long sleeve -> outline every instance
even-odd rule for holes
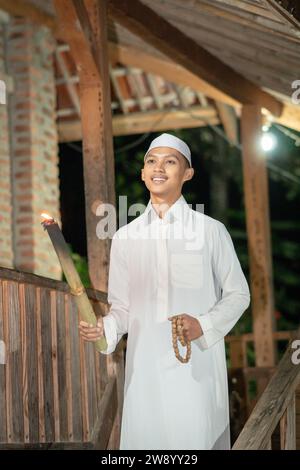
[[[129,277],[127,260],[124,251],[124,240],[118,238],[118,233],[117,231],[112,240],[110,255],[110,261],[108,287],[108,302],[110,305],[110,309],[108,314],[103,319],[105,336],[107,341],[108,346],[106,350],[101,352],[104,354],[109,354],[113,352],[121,338],[128,330],[129,300]]]
[[[218,223],[213,238],[213,251],[212,256],[213,268],[217,290],[220,292],[220,298],[212,308],[208,312],[198,316],[197,318],[201,326],[203,333],[201,337],[195,340],[201,348],[206,349],[212,346],[226,335],[233,327],[249,305],[250,301],[250,297],[249,288],[238,259],[230,236],[227,230],[223,224]]]

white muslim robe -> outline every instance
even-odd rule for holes
[[[109,274],[108,301],[111,306],[108,315],[104,317],[104,328],[108,346],[104,354],[112,353],[123,334],[128,333],[125,374],[124,401],[121,431],[120,449],[173,450],[230,449],[228,389],[224,337],[232,328],[248,306],[250,298],[248,286],[242,271],[229,234],[223,224],[197,211],[191,210],[182,194],[160,220],[150,201],[144,213],[115,233],[112,242]],[[171,323],[167,317],[185,313],[198,319],[205,334],[191,343],[191,359],[186,365],[176,359],[172,346]],[[186,351],[180,346],[181,354]]]

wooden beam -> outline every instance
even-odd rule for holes
[[[60,2],[57,0],[53,0],[57,11],[57,16],[60,23],[64,28],[64,40],[70,45],[70,52],[76,65],[78,74],[80,79],[80,74],[88,73],[92,81],[97,82],[99,79],[99,71],[88,40],[80,27],[78,27],[78,22],[77,13],[72,1],[63,0]],[[81,54],[77,54],[79,50]],[[63,6],[65,10],[62,10]]]
[[[234,108],[224,103],[216,102],[216,106],[223,126],[228,139],[232,145],[239,143],[238,132],[238,125],[236,113]]]
[[[113,123],[114,135],[126,135],[144,133],[150,130],[154,132],[175,129],[201,127],[209,124],[213,125],[217,125],[219,122],[216,111],[211,107],[204,108],[200,107],[192,107],[186,110],[171,110],[167,109],[154,111],[150,111],[143,113],[131,113],[125,116],[120,115],[113,118]]]
[[[300,31],[300,9],[299,0],[293,0],[283,1],[279,2],[275,0],[264,0],[264,3],[268,6],[271,11],[275,12],[277,17],[278,17],[286,23],[293,26],[296,30]]]
[[[79,117],[80,115],[80,103],[78,95],[76,86],[71,82],[70,78],[70,73],[68,69],[67,65],[62,55],[62,53],[58,50],[56,50],[56,61],[64,79],[64,84],[66,88],[69,95],[71,101]]]
[[[57,21],[55,17],[45,12],[31,2],[24,0],[13,0],[15,1],[7,0],[0,0],[0,8],[8,13],[13,16],[21,16],[29,19],[33,22],[48,27],[53,33],[56,37],[60,36],[60,32]]]
[[[272,273],[272,266],[268,194],[268,180],[265,160],[265,156],[260,149],[259,139],[261,135],[262,123],[262,117],[260,107],[253,105],[246,105],[242,106],[241,125],[242,155],[243,163],[244,187],[248,241],[252,306],[253,326],[256,362],[256,366],[263,367],[275,365],[275,352],[273,335],[274,325],[274,299]]]
[[[254,450],[265,449],[280,419],[289,406],[300,381],[300,365],[292,363],[291,358],[293,350],[291,341],[274,374],[269,382],[265,391],[256,405],[238,438],[234,444],[231,450]],[[297,338],[300,338],[300,330],[298,330]]]
[[[267,109],[272,114],[278,116],[282,113],[282,104],[272,96],[265,92],[241,75],[237,73],[230,67],[226,65],[162,17],[149,7],[143,4],[138,0],[132,0],[129,2],[125,0],[110,0],[109,5],[109,11],[115,20],[148,43],[155,47],[161,52],[199,77],[243,104],[255,104]]]
[[[113,117],[113,132],[114,136],[138,134],[148,132],[150,128],[153,132],[160,131],[164,131],[174,129],[202,127],[208,125],[216,125],[220,123],[217,113],[213,107],[204,108],[195,106],[184,110],[163,110],[151,111],[144,113],[130,113],[126,115],[118,115]],[[59,142],[69,142],[81,140],[82,136],[81,125],[78,119],[73,121],[64,121],[58,122]]]
[[[274,118],[274,122],[276,122],[290,128],[300,132],[300,106],[298,105],[290,105],[286,104],[284,106],[282,115],[278,118]]]
[[[74,5],[81,3],[68,0],[55,0],[54,3],[59,21],[64,27],[65,36],[76,64],[79,80],[83,153],[87,234],[87,240],[89,271],[91,282],[94,288],[103,291],[107,291],[110,239],[100,240],[96,233],[96,226],[99,220],[95,213],[99,203],[108,203],[115,204],[114,181],[114,168],[109,75],[108,70],[107,35],[106,29],[107,21],[106,2],[99,2],[95,0],[87,0],[85,4],[90,28],[88,39],[82,28],[77,26],[83,22],[83,16],[78,17],[78,11]]]
[[[239,102],[220,90],[208,83],[178,64],[169,59],[164,60],[164,59],[154,56],[140,49],[130,46],[117,44],[110,41],[109,48],[110,58],[112,63],[117,63],[117,62],[134,67],[138,67],[145,71],[145,72],[160,76],[166,80],[178,85],[185,85],[199,91],[208,97],[233,106],[238,106]]]

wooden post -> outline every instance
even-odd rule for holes
[[[110,243],[110,238],[104,240],[97,238],[96,229],[99,219],[96,215],[97,207],[102,203],[109,203],[115,205],[114,168],[112,130],[112,119],[110,95],[110,88],[107,33],[107,2],[94,0],[54,0],[59,21],[64,27],[66,41],[69,43],[71,53],[76,64],[79,80],[79,88],[84,165],[85,200],[86,214],[88,259],[90,278],[93,288],[107,292]],[[121,405],[119,402],[115,423],[110,440],[112,448],[117,448],[119,437],[119,426],[121,415]],[[107,358],[108,374],[111,378],[117,374],[117,367],[111,354]],[[116,380],[123,380],[120,376]]]
[[[249,254],[252,303],[253,326],[256,361],[256,365],[260,367],[274,366],[275,362],[275,352],[273,335],[274,325],[274,305],[272,271],[268,192],[268,184],[265,157],[259,143],[262,126],[261,110],[258,105],[243,105],[241,120],[241,131],[243,151],[243,166],[245,199]]]
[[[87,235],[89,274],[93,287],[106,292],[107,288],[110,240],[99,240],[96,234],[96,226],[100,219],[94,214],[97,207],[101,202],[115,204],[114,181],[114,169],[112,121],[109,72],[108,68],[107,21],[106,2],[100,2],[93,0],[87,0],[86,5],[89,14],[94,52],[97,59],[98,74],[94,76],[93,71],[84,67],[79,67],[79,80],[83,150]]]
[[[99,219],[96,215],[96,209],[100,203],[108,203],[115,204],[114,179],[114,168],[109,74],[108,67],[107,18],[106,3],[93,0],[82,1],[54,0],[58,18],[64,29],[65,38],[69,45],[79,76],[79,86],[84,165],[85,200],[87,233],[87,244],[89,271],[91,282],[95,289],[107,291],[110,239],[102,240],[97,237],[96,228]]]

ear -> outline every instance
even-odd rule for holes
[[[141,177],[142,181],[145,181],[144,174],[144,169],[141,169]]]
[[[185,174],[183,180],[184,182],[192,179],[194,174],[194,170],[193,168],[189,168],[185,170]]]

